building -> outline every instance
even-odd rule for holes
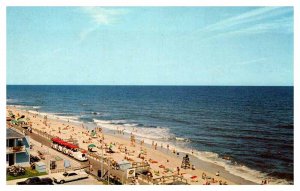
[[[28,136],[23,135],[23,134],[18,132],[18,131],[11,128],[6,128],[6,166],[18,165],[23,166],[30,166],[30,141]]]

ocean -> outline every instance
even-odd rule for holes
[[[260,183],[263,178],[270,178],[274,183],[283,184],[294,184],[294,156],[293,87],[217,86],[51,86],[7,85],[7,105],[14,105],[32,112],[37,112],[51,116],[59,116],[63,119],[76,123],[83,123],[90,127],[100,126],[108,132],[118,129],[123,129],[128,133],[132,132],[149,144],[152,140],[177,147],[181,151],[189,152],[193,151],[198,158],[224,166],[227,170],[248,180]]]

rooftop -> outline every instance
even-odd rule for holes
[[[10,128],[6,128],[6,139],[21,138],[22,138],[24,137],[25,136],[20,133]]]

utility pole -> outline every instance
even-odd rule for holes
[[[103,156],[104,158],[103,149],[103,142],[101,139],[101,175],[100,179],[102,179],[103,174],[104,172],[103,171],[103,166],[104,160]]]
[[[110,172],[109,174],[110,166],[110,160],[108,160],[108,173],[107,171],[108,175],[108,184],[109,186],[109,182]]]

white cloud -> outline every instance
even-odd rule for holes
[[[81,8],[84,13],[86,13],[90,18],[91,16],[92,21],[98,25],[107,25],[115,23],[119,18],[120,16],[126,14],[127,12],[126,10],[117,8],[112,8],[94,7],[83,7]]]
[[[262,8],[258,8],[227,19],[221,21],[203,28],[204,31],[213,31],[224,30],[229,29],[235,27],[240,27],[245,24],[248,24],[261,21],[265,19],[267,19],[277,17],[291,12],[292,10],[291,8],[287,7],[264,7]]]
[[[247,65],[252,64],[263,63],[269,59],[265,57],[261,57],[263,58],[259,58],[251,60],[244,61],[236,63],[236,65]]]
[[[226,18],[216,23],[211,24],[206,26],[191,33],[182,36],[194,36],[201,37],[201,41],[205,41],[222,38],[229,37],[233,37],[237,35],[245,35],[267,33],[267,32],[276,33],[280,33],[289,34],[293,33],[293,9],[290,7],[260,7],[247,12],[239,14],[229,18]]]
[[[286,34],[292,34],[293,32],[293,18],[291,17],[285,17],[287,18],[283,18],[263,23],[260,23],[242,27],[232,30],[224,31],[215,33],[207,38],[203,39],[203,41],[206,41],[221,38],[230,37],[234,37],[238,35],[243,35],[248,34],[246,35],[256,34],[260,34],[270,32],[273,34],[277,33]]]
[[[98,29],[99,25],[94,25],[96,26],[93,26],[89,28],[82,30],[79,35],[79,39],[77,43],[79,43],[79,44],[84,41],[87,37],[88,36],[92,33]]]
[[[75,43],[78,44],[79,44],[83,42],[88,36],[94,32],[102,25],[109,25],[114,24],[118,21],[121,16],[127,14],[127,10],[118,8],[113,8],[93,7],[80,7],[81,11],[89,16],[91,20],[93,25],[91,27],[83,29],[80,33],[79,36],[79,40]]]

